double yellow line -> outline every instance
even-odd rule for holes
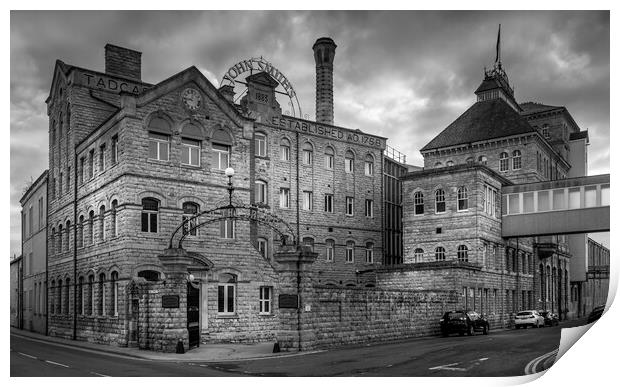
[[[558,352],[558,349],[555,350],[548,353],[542,355],[534,359],[527,364],[525,368],[525,375],[529,375],[544,371],[551,366],[545,367],[548,360],[553,359],[552,365]],[[537,371],[538,366],[542,363],[543,367],[540,371]]]

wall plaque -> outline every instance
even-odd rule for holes
[[[180,303],[178,295],[163,295],[162,298],[162,307],[165,308],[179,308],[179,303]]]
[[[294,294],[280,294],[278,299],[279,303],[279,308],[288,308],[297,309],[298,307],[298,296]]]

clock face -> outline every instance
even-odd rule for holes
[[[201,94],[197,90],[193,88],[187,88],[182,92],[181,97],[184,104],[188,109],[192,110],[196,110],[201,106],[202,100]]]

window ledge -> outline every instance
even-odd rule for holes
[[[270,157],[268,156],[255,155],[255,158],[269,161],[270,159]]]
[[[201,166],[200,165],[196,165],[190,164],[181,163],[181,167],[196,170],[200,170],[201,168]]]
[[[216,317],[216,319],[229,319],[227,320],[235,319],[239,319],[239,316],[235,314],[229,315],[222,314],[218,314]]]
[[[271,313],[269,313],[259,312],[258,314],[259,318],[271,318],[275,317],[275,314]]]

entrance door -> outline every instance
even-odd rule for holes
[[[198,347],[200,343],[200,327],[199,323],[200,309],[199,311],[200,293],[199,288],[188,282],[187,299],[187,327],[189,335],[189,348]]]

